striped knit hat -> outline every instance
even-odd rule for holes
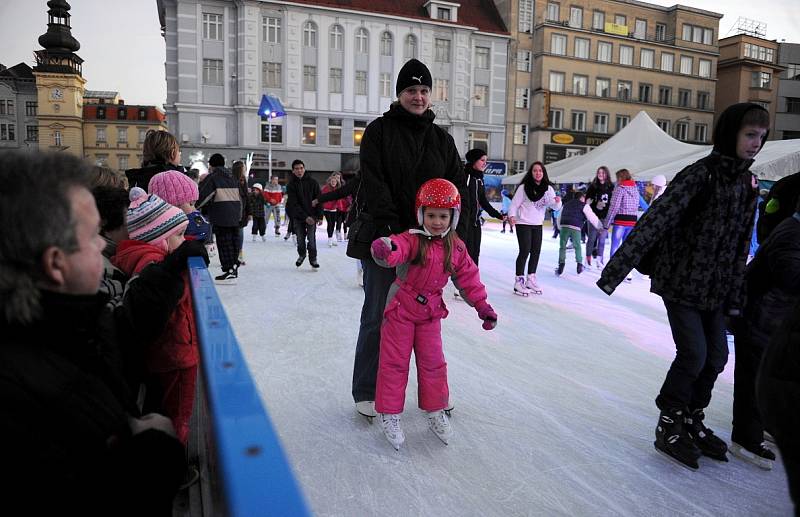
[[[155,194],[148,194],[138,187],[134,187],[130,193],[131,203],[127,212],[127,226],[130,239],[155,244],[164,241],[174,234],[183,232],[188,225],[188,220],[183,211],[167,203]]]

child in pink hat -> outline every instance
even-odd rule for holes
[[[157,174],[151,178],[148,187],[148,192],[156,195],[168,203],[182,210],[187,216],[189,223],[184,237],[188,240],[197,240],[205,242],[210,235],[210,224],[200,212],[195,207],[199,194],[197,183],[184,173],[176,170],[169,170]]]

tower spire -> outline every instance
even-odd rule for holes
[[[71,33],[70,16],[69,12],[72,7],[64,0],[51,0],[47,2],[48,9],[48,28],[46,33],[41,35],[37,40],[43,49],[35,52],[37,64],[34,70],[38,71],[49,72],[69,73],[81,75],[83,61],[75,52],[80,49],[80,44]]]

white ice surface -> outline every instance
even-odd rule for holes
[[[764,471],[733,456],[727,464],[702,457],[699,472],[688,471],[656,453],[653,446],[657,410],[653,402],[675,352],[661,299],[649,293],[649,280],[638,275],[609,298],[593,284],[599,276],[594,270],[577,277],[571,251],[563,278],[554,277],[558,246],[546,225],[538,277],[545,294],[523,298],[512,294],[517,247],[515,235],[499,233],[499,224],[487,223],[483,231],[481,274],[500,322],[494,332],[483,331],[474,309],[454,298],[452,285],[445,290],[450,316],[442,322],[451,396],[456,408],[451,419],[455,434],[447,447],[434,436],[416,405],[416,374],[413,361],[402,422],[407,441],[397,453],[382,435],[377,421],[371,426],[355,412],[351,392],[352,365],[363,293],[356,283],[356,262],[346,257],[344,243],[330,249],[322,227],[317,233],[321,269],[313,272],[307,262],[297,269],[295,246],[268,231],[267,242],[252,242],[248,227],[245,231],[245,266],[241,268],[238,285],[217,287],[271,417],[314,514],[322,516],[451,516],[591,515],[668,516],[791,515],[792,507],[780,459],[772,471]],[[733,354],[717,384],[705,423],[724,439],[730,440]]]

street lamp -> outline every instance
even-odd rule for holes
[[[263,94],[258,112],[258,113],[262,118],[267,116],[268,122],[268,140],[269,144],[268,151],[268,177],[272,179],[272,118],[281,117],[286,115],[285,110],[280,101],[276,96]]]

